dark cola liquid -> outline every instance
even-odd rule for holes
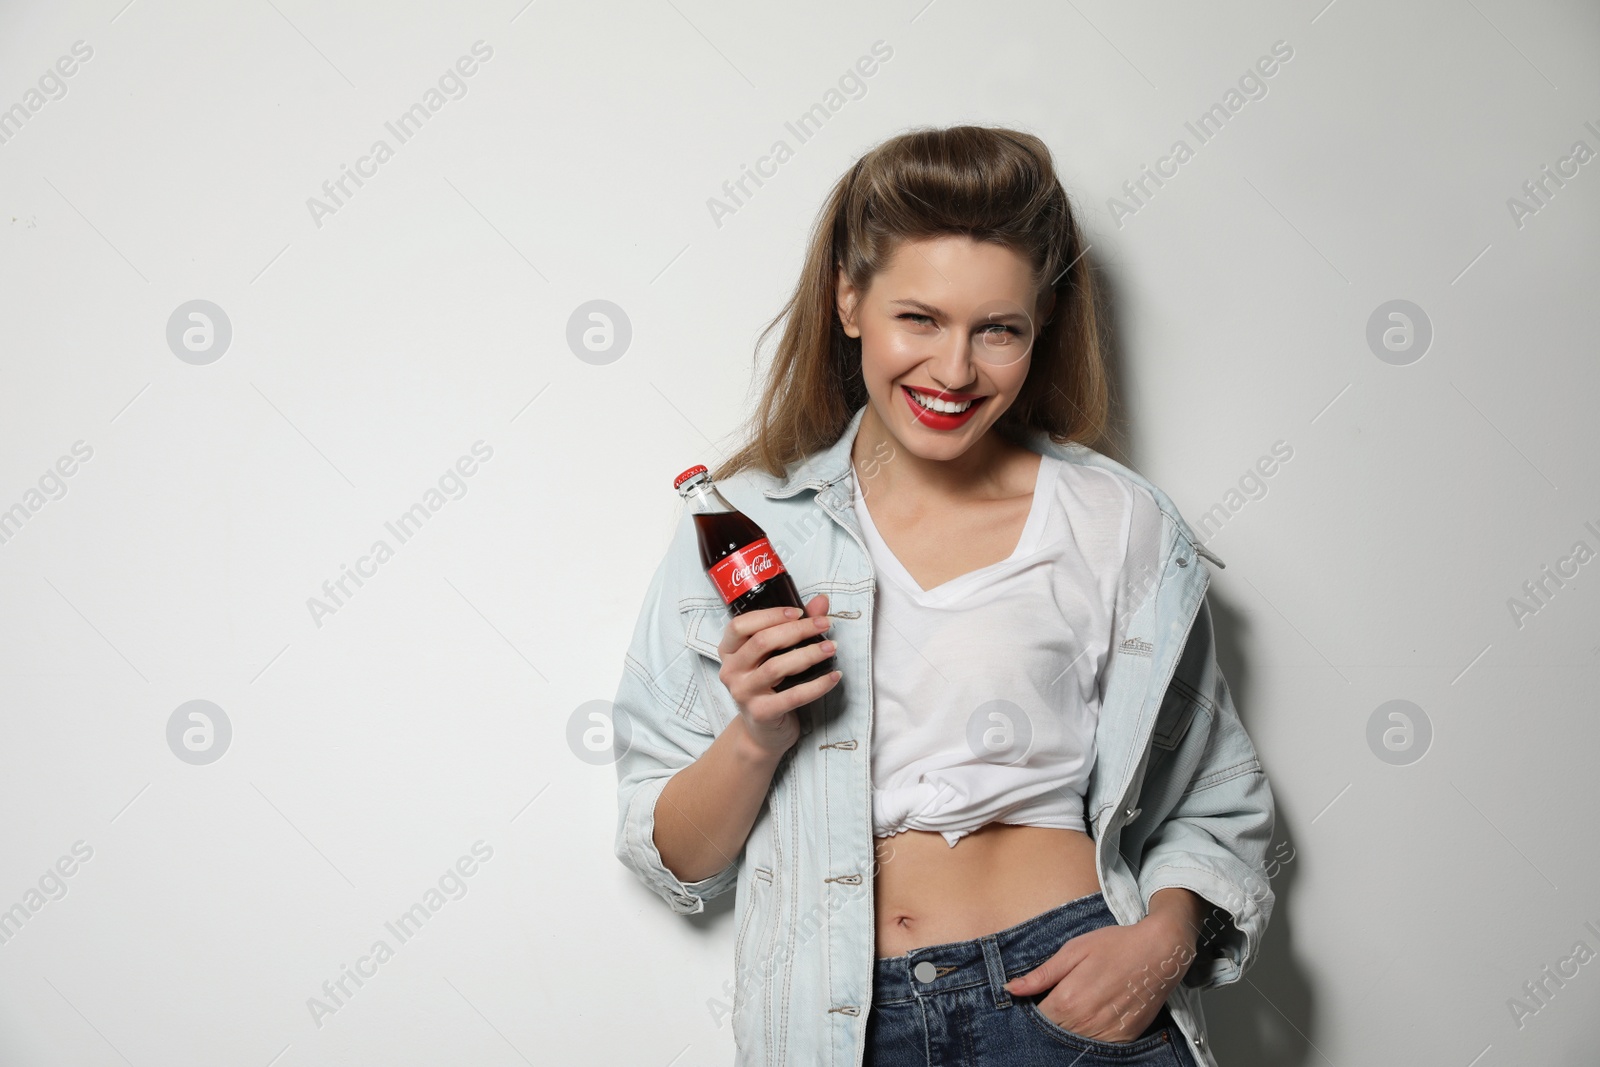
[[[730,512],[694,515],[703,566],[708,570],[733,552],[766,536],[759,526],[741,512]],[[771,607],[792,607],[804,610],[802,600],[790,575],[784,571],[753,587],[728,604],[730,616]],[[834,669],[834,656],[830,657],[781,680],[773,687],[776,692],[822,677]],[[786,648],[780,648],[773,655],[783,654],[791,649],[818,643],[826,639],[826,634],[818,633]]]

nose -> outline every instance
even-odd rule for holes
[[[952,392],[960,391],[976,382],[976,370],[972,352],[972,343],[963,329],[951,329],[930,352],[928,366],[930,377],[944,389]]]

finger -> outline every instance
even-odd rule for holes
[[[1052,988],[1062,980],[1076,965],[1079,960],[1076,953],[1070,954],[1064,948],[1032,970],[1005,983],[1004,988],[1013,994],[1028,995]]]
[[[805,607],[805,616],[819,616],[828,614],[829,602],[828,594],[817,594]]]
[[[751,635],[766,628],[800,616],[794,608],[776,607],[752,611],[733,616],[726,627],[721,641],[718,646],[719,654],[725,656],[738,650]]]
[[[743,703],[768,693],[786,677],[818,660],[804,662],[768,671],[767,666],[772,660],[786,651],[801,647],[812,649],[822,641],[801,646],[801,642],[819,638],[832,621],[825,616],[815,616],[770,626],[757,632],[731,652],[722,655],[719,676],[738,701]]]
[[[719,677],[741,705],[769,693],[788,675],[796,673],[810,662],[776,671],[765,670],[768,663],[785,650],[792,649],[803,641],[821,636],[821,630],[831,623],[824,615],[771,626],[757,632],[731,652],[722,655]],[[814,648],[821,641],[803,647]]]
[[[836,650],[832,641],[824,640],[811,645],[806,645],[773,655],[759,666],[754,672],[757,680],[763,687],[776,687],[784,678],[800,673],[807,668],[833,655]]]
[[[748,665],[746,669],[755,670],[767,656],[784,649],[789,649],[802,641],[818,635],[831,625],[831,621],[823,614],[769,627],[754,634],[733,654],[737,662]]]
[[[1048,1020],[1063,1028],[1082,1035],[1108,1041],[1117,1039],[1100,1032],[1100,1028],[1092,1024],[1091,1017],[1082,1017],[1075,1009],[1077,1005],[1071,1002],[1065,997],[1053,993],[1036,1002],[1035,1006]]]
[[[816,700],[832,689],[842,678],[841,672],[836,670],[824,676],[779,692],[768,691],[750,702],[749,711],[760,718],[771,714],[775,719],[778,714],[787,712]]]

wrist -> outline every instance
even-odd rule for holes
[[[723,734],[729,738],[736,759],[750,771],[772,772],[782,757],[783,752],[775,752],[759,743],[752,734],[745,718],[742,714],[734,717]]]
[[[1157,891],[1151,898],[1147,915],[1142,921],[1161,933],[1163,939],[1174,947],[1181,946],[1191,951],[1196,949],[1199,937],[1200,922],[1205,903],[1197,894],[1183,887],[1169,887]]]
[[[1148,928],[1164,954],[1176,952],[1193,953],[1197,940],[1193,930],[1186,926],[1181,916],[1169,911],[1152,912],[1138,923]]]

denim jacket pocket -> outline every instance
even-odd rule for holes
[[[1175,677],[1170,684],[1161,704],[1152,733],[1152,746],[1170,751],[1178,747],[1201,705],[1207,703],[1191,687]]]
[[[678,607],[684,630],[684,645],[695,653],[694,673],[698,678],[710,729],[717,733],[738,714],[738,709],[719,675],[721,661],[718,646],[732,616],[725,602],[715,596],[679,598]]]
[[[685,629],[685,645],[720,665],[718,648],[731,617],[726,604],[718,597],[681,597],[678,605]]]

